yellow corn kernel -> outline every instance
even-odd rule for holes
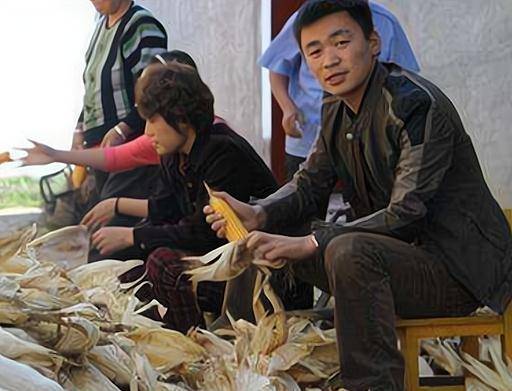
[[[82,166],[76,166],[73,171],[72,173],[71,180],[74,188],[76,189],[80,187],[85,180],[87,176],[87,172],[86,167]]]
[[[10,156],[9,152],[4,152],[0,153],[0,164],[8,162],[11,162],[12,160]]]
[[[248,235],[248,231],[243,225],[241,221],[227,202],[220,198],[213,196],[209,187],[205,182],[205,186],[209,194],[210,198],[209,204],[215,212],[222,215],[226,222],[225,228],[226,232],[226,238],[231,242],[243,239]]]

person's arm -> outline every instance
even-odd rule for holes
[[[124,171],[146,165],[155,165],[159,164],[160,160],[158,155],[152,144],[151,140],[147,136],[143,135],[127,143],[113,147],[108,147],[104,149],[105,159],[105,171],[111,172]]]
[[[279,105],[283,113],[282,123],[283,129],[288,136],[295,137],[301,137],[302,133],[298,125],[302,122],[300,111],[290,97],[288,91],[289,76],[284,75],[276,72],[270,71],[269,75],[271,90]]]
[[[110,198],[98,202],[82,219],[81,224],[86,225],[90,230],[94,230],[96,227],[106,225],[116,214],[120,214],[137,217],[144,218],[148,216],[148,200],[124,198]]]
[[[209,196],[206,188],[201,187],[195,200],[195,211],[172,224],[162,225],[148,225],[134,228],[134,244],[144,250],[151,250],[162,246],[171,247],[198,252],[206,252],[220,245],[225,242],[219,239],[204,218],[202,210],[209,202]],[[248,161],[247,156],[239,149],[227,143],[227,145],[217,145],[204,153],[203,174],[201,180],[207,183],[212,189],[225,190],[246,203],[250,196],[247,184],[248,168],[243,162]],[[250,175],[260,175],[257,171]]]
[[[432,108],[429,102],[418,102],[415,108],[409,114],[402,116],[404,120],[404,125],[401,131],[400,146],[401,151],[398,163],[395,170],[396,174],[388,207],[339,227],[333,227],[317,231],[316,236],[323,249],[332,238],[348,230],[361,230],[383,234],[405,240],[427,214],[430,200],[435,196],[452,162],[454,138],[452,121],[444,114]]]
[[[105,157],[103,149],[93,149],[73,150],[67,151],[54,149],[44,144],[29,140],[34,144],[34,148],[19,148],[28,154],[20,160],[23,166],[38,165],[43,165],[56,162],[79,165],[88,166],[101,170],[105,170]]]

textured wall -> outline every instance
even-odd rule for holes
[[[437,84],[452,100],[459,111],[468,132],[472,138],[489,184],[493,192],[503,207],[512,207],[512,37],[512,0],[376,0],[380,3],[387,6],[398,16],[406,30],[421,64],[423,75]]]
[[[216,99],[215,109],[217,114],[225,118],[237,131],[245,136],[262,156],[268,159],[268,152],[264,146],[261,123],[261,74],[256,62],[261,51],[260,16],[260,1],[244,0],[138,0],[139,4],[151,10],[165,26],[169,35],[169,49],[182,49],[191,54],[197,63],[202,77],[212,90]]]

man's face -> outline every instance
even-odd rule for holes
[[[109,15],[113,14],[118,11],[121,6],[121,5],[130,1],[126,0],[91,0],[92,4],[93,4],[97,11],[103,15]]]
[[[153,146],[159,155],[173,154],[179,152],[187,140],[186,136],[180,133],[173,127],[169,125],[161,115],[156,114],[146,121],[145,133],[151,140]]]
[[[375,32],[367,40],[360,26],[348,13],[343,11],[325,16],[301,30],[301,46],[308,65],[310,69],[325,91],[348,99],[355,94],[364,92],[365,83],[371,72],[374,60],[378,55],[380,48],[380,40]]]

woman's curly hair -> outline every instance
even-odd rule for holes
[[[135,98],[138,111],[141,116],[147,120],[157,114],[162,116],[168,124],[180,132],[180,125],[187,124],[192,126],[198,133],[206,130],[213,124],[214,116],[214,97],[207,85],[203,82],[195,69],[187,65],[174,62],[165,64],[152,64],[147,67],[137,82],[135,90]]]

